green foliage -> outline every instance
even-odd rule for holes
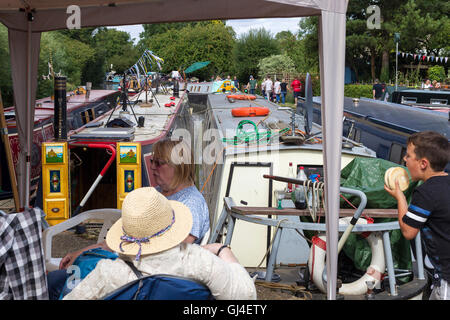
[[[169,29],[166,33],[156,34],[149,38],[142,41],[143,44],[157,55],[164,59],[163,72],[168,73],[173,70],[178,70],[182,71],[194,62],[210,60],[212,62],[206,67],[194,72],[189,75],[204,79],[208,79],[215,74],[225,74],[231,72],[232,60],[232,53],[234,41],[233,37],[234,33],[231,28],[226,27],[221,21],[191,25],[188,25],[181,29]]]
[[[395,68],[389,67],[394,63],[386,57],[395,58],[395,52],[394,33],[400,33],[399,50],[407,52],[446,55],[449,51],[450,20],[448,14],[450,7],[449,3],[436,0],[398,0],[394,1],[388,0],[353,0],[349,2],[347,13],[346,62],[355,71],[358,81],[378,78],[383,81],[395,78]],[[368,29],[366,21],[374,13],[366,13],[369,5],[379,5],[381,16],[380,29]],[[371,65],[370,74],[367,73],[367,63]]]
[[[294,64],[291,58],[284,54],[279,55],[274,55],[261,59],[258,65],[258,70],[259,68],[258,74],[260,78],[264,77],[264,76],[269,74],[284,73],[288,73],[295,72]]]
[[[0,68],[1,72],[0,81],[0,89],[3,103],[5,107],[9,106],[13,104],[13,93],[11,77],[11,73],[10,58],[8,46],[8,40],[7,29],[0,23]]]
[[[147,39],[153,36],[164,33],[170,30],[179,30],[186,27],[204,26],[210,24],[226,24],[220,20],[212,20],[210,21],[205,21],[183,22],[167,23],[145,24],[141,25],[145,31],[140,34],[140,39]]]
[[[389,70],[388,66],[384,66],[381,68],[380,77],[381,82],[385,82],[383,83],[389,82]]]
[[[428,53],[433,52],[436,56],[442,48],[444,54],[448,54],[450,48],[450,44],[447,37],[450,33],[450,21],[448,14],[450,7],[449,3],[435,0],[408,0],[406,4],[398,7],[395,13],[392,27],[395,27],[397,32],[401,32],[400,50],[411,52],[415,52],[424,51]]]
[[[420,78],[420,70],[417,68],[414,69],[407,72],[406,78],[410,86],[413,85],[419,85],[421,79]]]
[[[252,29],[248,32],[242,35],[236,42],[232,56],[234,59],[234,67],[238,77],[242,81],[248,81],[250,75],[256,76],[258,73],[258,65],[261,59],[281,53],[277,43],[277,42],[268,31],[263,28],[259,29]]]
[[[41,46],[39,63],[38,68],[38,81],[37,98],[41,98],[53,94],[53,81],[41,77],[50,73],[48,64],[50,60],[55,73],[61,73],[61,75],[67,77],[67,90],[69,91],[74,89],[81,84],[82,71],[86,63],[94,57],[95,50],[85,43],[75,40],[63,33],[56,31],[43,33],[41,37]]]
[[[437,66],[430,67],[428,70],[428,77],[431,81],[435,80],[438,81],[442,81],[446,78],[445,69],[443,66],[435,65]]]
[[[372,85],[358,85],[348,84],[344,86],[344,97],[361,98],[359,97],[373,98]]]
[[[103,57],[108,70],[113,63],[113,68],[117,73],[122,73],[136,62],[140,56],[134,46],[129,34],[125,32],[114,29],[104,28],[99,28],[93,39],[93,45],[98,55]]]
[[[292,45],[292,49],[288,54],[294,62],[297,71],[306,74],[307,72],[314,73],[319,73],[319,59],[318,36],[318,17],[308,17],[306,18],[302,18],[299,23],[299,27],[298,40]]]

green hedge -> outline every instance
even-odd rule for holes
[[[357,98],[364,97],[369,98],[373,98],[372,85],[359,85],[349,84],[344,86],[344,95],[347,97]]]

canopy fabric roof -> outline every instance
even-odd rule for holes
[[[41,32],[67,28],[72,12],[67,13],[68,6],[77,5],[80,9],[80,27],[112,26],[136,24],[221,19],[279,18],[290,17],[319,16],[319,38],[322,103],[322,119],[324,140],[324,169],[327,219],[327,251],[328,299],[335,299],[336,293],[340,168],[344,87],[345,45],[345,16],[348,0],[224,0],[220,1],[202,0],[77,0],[0,0],[0,21],[8,27],[14,95],[17,121],[22,125],[19,131],[20,150],[18,173],[18,183],[21,207],[28,206],[31,159],[31,149],[40,37]]]
[[[27,22],[26,15],[18,9],[33,10],[34,19],[32,29],[40,32],[67,28],[67,20],[69,16],[66,9],[71,5],[78,5],[81,9],[81,27],[107,26],[167,22],[207,20],[214,19],[242,19],[271,17],[275,18],[286,17],[299,17],[315,15],[320,15],[321,11],[326,11],[340,13],[346,13],[347,0],[305,0],[301,1],[291,0],[283,0],[279,1],[273,0],[225,0],[221,1],[201,0],[190,1],[180,0],[85,0],[78,1],[68,0],[0,0],[0,20],[9,28],[25,31],[27,30]]]

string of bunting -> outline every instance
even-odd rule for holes
[[[162,69],[161,64],[165,62],[164,61],[163,59],[157,56],[151,51],[147,49],[146,49],[142,55],[134,65],[124,72],[127,74],[134,75],[139,79],[141,74],[146,75],[147,75],[148,71],[152,69],[153,65],[156,64],[160,70]]]
[[[448,57],[440,57],[432,55],[419,54],[415,54],[402,52],[398,52],[398,55],[402,57],[402,58],[406,58],[411,57],[415,60],[422,61],[442,63],[444,61],[446,65],[448,61]]]

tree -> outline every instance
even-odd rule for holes
[[[397,9],[405,4],[407,0],[399,0],[395,1],[387,0],[355,0],[348,3],[347,20],[350,25],[355,24],[355,31],[357,25],[358,33],[364,35],[364,38],[360,38],[361,42],[354,38],[348,43],[353,45],[351,50],[353,54],[357,47],[361,49],[365,46],[364,50],[370,58],[372,80],[376,79],[376,68],[377,58],[381,57],[381,63],[380,80],[385,82],[389,80],[389,54],[394,48],[392,25],[393,18]],[[380,23],[379,27],[369,28],[367,25],[368,20],[370,21],[373,16],[379,13],[368,10],[371,5],[376,5],[380,10]],[[360,28],[365,24],[366,28]],[[352,35],[357,35],[353,31]]]
[[[445,55],[450,53],[450,42],[448,36],[450,33],[450,19],[447,17],[450,9],[450,4],[444,2],[431,0],[423,1],[415,1],[409,0],[403,7],[399,8],[394,16],[393,25],[389,27],[401,33],[401,39],[399,45],[401,50],[409,52],[420,52],[428,55],[432,54],[437,55]]]
[[[113,65],[113,69],[118,73],[122,73],[136,63],[140,56],[132,41],[129,33],[113,29],[103,27],[98,29],[93,38],[93,45],[97,53],[97,57],[101,57],[104,59],[105,63],[103,70],[101,70],[102,76],[104,76],[105,71],[110,69],[111,64]]]
[[[261,78],[269,74],[286,73],[291,73],[296,71],[292,59],[288,56],[284,54],[279,55],[274,55],[261,59],[258,65],[259,71],[258,75]]]
[[[431,81],[435,80],[438,81],[442,81],[444,80],[446,76],[444,67],[443,66],[435,65],[437,66],[430,67],[428,70],[428,77]]]
[[[346,36],[346,63],[355,73],[356,79],[358,82],[362,79],[371,79],[376,78],[375,72],[376,62],[376,46],[377,46],[375,38],[371,37],[366,34],[367,28],[366,22],[358,19],[359,20],[351,20],[347,21]],[[366,68],[369,62],[371,68]]]
[[[5,107],[13,105],[13,93],[11,73],[11,68],[9,51],[8,38],[7,28],[0,23],[0,68],[1,72],[0,83],[0,89],[2,96],[3,103]]]
[[[293,44],[292,49],[288,54],[294,62],[296,70],[302,73],[306,73],[308,72],[313,74],[319,72],[319,60],[318,37],[318,17],[308,17],[306,18],[302,18],[299,22],[299,29],[297,42]]]
[[[295,50],[295,45],[297,41],[296,36],[290,31],[281,31],[275,35],[275,39],[277,40],[280,51],[284,54],[288,54]]]
[[[93,43],[93,39],[94,35],[98,29],[95,27],[85,27],[87,28],[73,29],[66,29],[58,30],[57,33],[61,34],[68,38],[82,42],[88,45],[92,45]]]
[[[203,61],[212,61],[208,66],[189,75],[194,76],[204,79],[208,79],[215,74],[222,74],[231,72],[232,51],[234,43],[234,32],[231,28],[226,26],[220,21],[212,21],[208,23],[200,23],[193,25],[188,25],[181,29],[172,29],[160,34],[156,34],[149,38],[142,41],[143,44],[157,55],[164,59],[163,72],[168,73],[173,70],[180,70],[181,72],[194,62]]]
[[[82,72],[86,63],[92,59],[96,51],[85,43],[67,36],[66,34],[56,31],[42,33],[41,41],[40,56],[38,68],[38,81],[37,98],[40,98],[51,95],[53,91],[53,81],[44,79],[41,76],[49,74],[49,68],[48,63],[51,62],[54,72],[59,73],[67,77],[67,90],[72,90],[81,84]]]
[[[212,20],[208,21],[204,21],[182,22],[166,23],[144,24],[142,26],[145,32],[140,33],[140,39],[146,39],[150,38],[155,35],[164,33],[170,30],[179,30],[183,28],[188,26],[195,27],[195,26],[219,23],[225,24],[225,22],[221,20]]]
[[[256,75],[258,71],[258,65],[261,59],[273,55],[281,53],[277,43],[270,33],[263,28],[257,30],[253,29],[243,35],[236,41],[236,45],[233,52],[235,70],[240,81],[247,81],[250,75]]]
[[[401,39],[399,45],[399,50],[418,53],[443,52],[448,52],[449,46],[448,36],[450,29],[448,14],[450,6],[448,3],[437,0],[353,0],[349,2],[347,13],[347,37],[346,50],[348,63],[352,63],[360,69],[364,68],[364,60],[371,65],[371,79],[378,78],[383,81],[387,81],[394,75],[388,70],[391,63],[390,58],[395,52],[394,33],[401,32]],[[370,5],[375,5],[380,8],[380,29],[369,29],[366,24],[374,13],[367,10]]]

